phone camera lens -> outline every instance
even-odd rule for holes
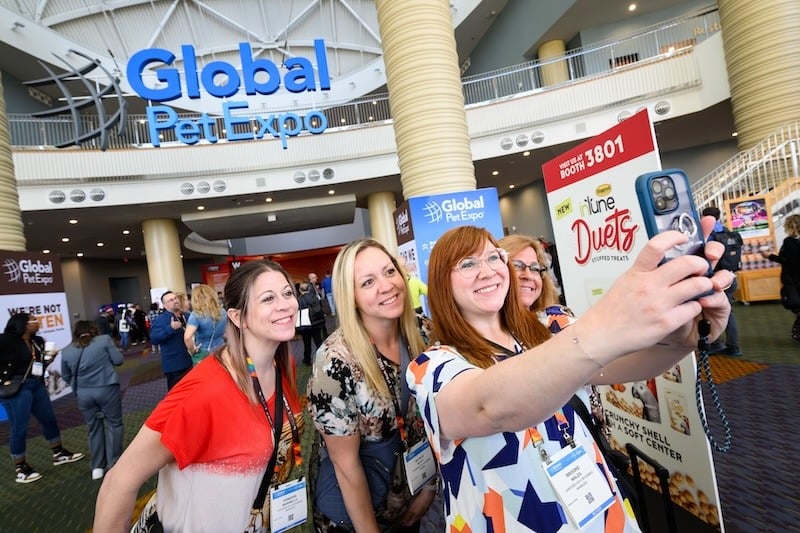
[[[669,186],[668,186],[664,189],[664,193],[665,197],[669,200],[672,200],[675,196],[675,192],[673,188]]]
[[[662,197],[658,196],[660,197],[655,198],[655,204],[657,209],[661,211],[663,211],[666,207],[666,200]]]
[[[653,193],[657,194],[661,193],[662,189],[662,187],[661,183],[657,180],[653,180],[651,183],[651,189]]]

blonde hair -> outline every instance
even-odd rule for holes
[[[800,215],[794,214],[787,217],[784,222],[784,228],[787,235],[792,237],[796,237],[800,236]]]
[[[206,316],[211,318],[216,322],[220,320],[223,311],[216,293],[210,286],[202,284],[194,287],[192,291],[192,312],[200,316]]]
[[[375,355],[375,349],[365,328],[359,311],[355,302],[355,263],[358,255],[367,248],[375,248],[385,253],[397,270],[406,290],[403,313],[398,320],[402,337],[408,342],[411,358],[424,351],[426,347],[419,332],[410,294],[406,281],[406,274],[394,256],[388,252],[382,244],[372,239],[361,239],[350,243],[339,252],[333,265],[333,291],[336,296],[337,317],[344,340],[353,358],[361,368],[368,386],[386,398],[391,396]]]
[[[542,245],[538,240],[526,235],[515,234],[504,237],[498,241],[499,246],[507,251],[510,262],[519,253],[526,248],[529,247],[535,251],[540,267],[548,266],[547,260]],[[534,311],[541,311],[550,306],[559,304],[557,293],[553,282],[547,271],[541,273],[542,289],[541,293],[529,308]],[[514,277],[516,282],[516,274]]]

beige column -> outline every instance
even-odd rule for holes
[[[396,207],[394,194],[390,192],[380,192],[369,195],[367,199],[372,236],[376,240],[385,246],[390,253],[397,254],[397,242],[393,219],[393,212]]]
[[[24,234],[24,225],[22,221],[11,149],[11,142],[3,90],[2,80],[0,77],[0,249],[10,251],[26,251],[26,242]]]
[[[747,150],[784,125],[800,121],[800,101],[797,97],[797,89],[800,85],[800,2],[796,0],[747,1],[735,0],[719,0],[718,4],[730,87],[734,119],[738,134],[737,141],[740,150]]]
[[[385,61],[389,99],[394,125],[404,198],[475,189],[476,183],[466,119],[455,40],[449,2],[445,0],[375,0]]]
[[[181,250],[176,220],[169,219],[150,219],[142,223],[144,241],[150,284],[151,288],[165,288],[178,292],[183,292],[187,289],[181,256]]]
[[[538,58],[543,63],[541,72],[544,86],[554,85],[569,80],[568,64],[566,60],[556,61],[550,61],[564,56],[566,51],[565,41],[560,40],[553,40],[543,43],[538,49]]]

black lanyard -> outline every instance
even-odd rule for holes
[[[399,402],[394,389],[391,385],[386,366],[383,358],[377,350],[378,355],[377,360],[388,389],[391,394],[396,416],[398,431],[405,450],[409,448],[408,436],[405,424],[405,412],[401,407],[400,403],[403,403],[403,408],[407,408],[409,393],[407,383],[405,380],[405,372],[408,366],[410,357],[408,348],[401,337],[399,344],[400,348],[400,372],[398,377],[401,381],[401,402]]]
[[[283,412],[285,407],[288,414],[288,419],[291,429],[293,445],[292,449],[296,464],[301,464],[302,460],[298,453],[300,445],[299,433],[292,410],[283,392],[280,371],[276,366],[275,401],[275,418],[274,422],[269,410],[267,402],[257,377],[252,375],[254,388],[257,394],[268,421],[273,430],[273,439],[274,443],[273,450],[251,510],[251,526],[255,526],[255,519],[262,512],[272,477],[277,473],[276,466],[278,451],[283,425]]]

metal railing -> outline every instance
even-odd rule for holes
[[[688,17],[670,20],[649,28],[632,37],[573,50],[562,57],[545,61],[533,61],[462,79],[464,101],[467,106],[482,105],[518,95],[555,89],[571,83],[612,75],[635,63],[670,57],[676,52],[692,47],[720,30],[719,14],[716,8],[708,8]],[[35,149],[60,145],[74,136],[72,120],[68,116],[38,119],[26,114],[8,114],[12,146],[17,149]],[[327,120],[329,128],[361,126],[365,127],[391,120],[387,93],[342,102],[326,103],[318,106]],[[152,134],[145,115],[133,115],[128,117],[126,132],[121,136],[111,133],[110,149],[128,149],[134,147],[145,147],[153,144]],[[556,85],[545,85],[543,70],[565,61],[569,79]],[[262,114],[279,116],[285,113],[293,113],[303,118],[311,110],[303,108],[266,110]],[[91,131],[99,127],[97,116],[82,116],[81,132]],[[161,131],[159,140],[162,144],[176,142],[175,129]],[[255,120],[235,127],[243,133],[252,127],[256,132],[264,125]],[[225,125],[222,117],[216,117],[213,127],[218,134],[224,131]],[[179,120],[197,120],[201,115],[197,113],[179,114]],[[82,144],[81,149],[99,149],[99,140]],[[616,101],[615,95],[609,95],[609,101]],[[552,121],[559,120],[563,117],[553,116]]]
[[[768,197],[773,217],[776,221],[788,214],[800,210],[800,122],[786,125],[749,150],[737,154],[705,176],[693,185],[694,198],[699,210],[711,205],[722,206],[726,200],[751,197]]]

